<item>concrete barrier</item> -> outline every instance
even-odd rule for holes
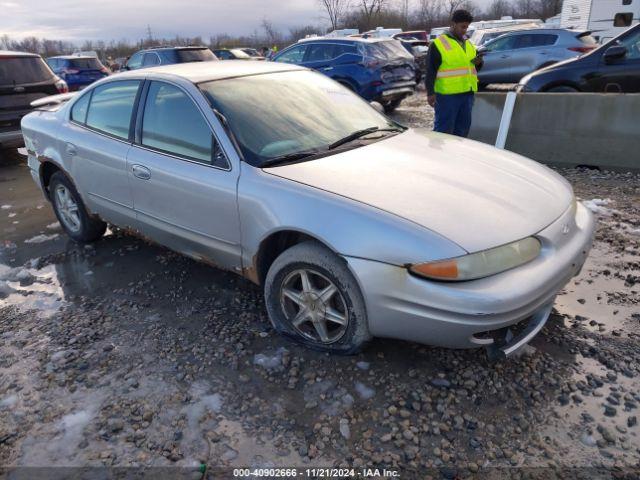
[[[518,94],[506,142],[505,149],[515,152],[544,163],[568,166],[588,165],[613,170],[640,170],[640,94],[541,93]],[[476,94],[470,138],[491,144],[495,143],[506,93],[481,93]]]

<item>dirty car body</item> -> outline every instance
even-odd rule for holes
[[[382,115],[346,88],[319,74],[300,67],[276,63],[225,61],[168,66],[127,73],[98,82],[63,106],[29,114],[22,122],[31,173],[61,218],[74,209],[55,196],[60,188],[76,192],[89,217],[127,228],[189,256],[241,274],[264,287],[271,320],[282,332],[292,304],[291,322],[308,321],[311,330],[289,329],[314,347],[348,352],[372,336],[390,337],[455,348],[486,346],[501,355],[512,353],[529,341],[545,324],[558,291],[581,269],[590,248],[594,226],[593,217],[574,197],[571,187],[562,177],[534,161],[472,141],[418,129],[405,129]],[[305,258],[286,259],[306,245],[322,259],[312,272],[316,288],[305,288]],[[349,322],[358,322],[358,341],[340,350],[336,348],[350,335]],[[321,317],[333,315],[332,331],[322,331]],[[364,127],[354,138],[339,138],[347,131]],[[514,324],[522,328],[513,339],[506,330]],[[283,293],[279,302],[270,303],[270,292]],[[297,296],[286,289],[301,282]],[[318,342],[312,343],[311,327],[318,330]],[[204,146],[194,131],[211,139]]]

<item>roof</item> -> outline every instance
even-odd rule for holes
[[[31,57],[39,57],[40,55],[27,52],[10,51],[4,50],[0,50],[0,56],[10,56]]]
[[[361,37],[350,36],[346,37],[313,37],[301,39],[297,43],[318,42],[326,42],[335,43],[339,42],[354,43],[373,43],[394,40],[392,37],[369,37],[365,38]]]
[[[274,62],[265,62],[253,61],[249,62],[233,60],[221,60],[219,61],[195,62],[167,65],[135,70],[117,74],[119,78],[132,77],[138,77],[153,73],[169,75],[181,77],[194,83],[198,83],[229,78],[261,74],[273,73],[289,71],[306,70],[305,68],[290,64]]]
[[[96,57],[85,55],[79,56],[81,55],[58,55],[60,56],[47,57],[47,59],[74,59],[96,59]]]

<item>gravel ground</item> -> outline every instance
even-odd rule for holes
[[[203,265],[114,229],[92,246],[81,246],[69,241],[30,179],[24,162],[6,162],[0,169],[0,411],[0,475],[25,479],[25,471],[13,467],[111,466],[184,467],[170,472],[196,478],[219,478],[216,467],[315,467],[344,466],[396,469],[402,478],[569,478],[637,478],[640,467],[640,445],[637,422],[640,399],[640,249],[640,175],[562,169],[578,195],[596,213],[599,221],[594,249],[584,269],[559,296],[552,317],[540,335],[520,356],[498,363],[488,362],[483,351],[455,351],[390,340],[376,340],[361,354],[350,357],[331,356],[299,348],[271,331],[259,289],[237,276]],[[404,102],[394,116],[405,124],[428,126],[433,118],[422,93]],[[65,470],[47,469],[41,478],[65,477]]]

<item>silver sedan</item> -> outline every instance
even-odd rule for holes
[[[581,269],[590,248],[594,226],[592,215],[575,199],[571,187],[562,177],[534,161],[475,142],[419,129],[408,129],[385,117],[350,91],[321,74],[287,64],[226,61],[158,67],[111,76],[64,102],[52,103],[22,120],[30,170],[69,236],[79,242],[94,242],[104,234],[107,222],[135,232],[186,255],[238,273],[263,287],[269,318],[278,331],[315,349],[352,354],[374,336],[396,338],[455,348],[488,347],[492,355],[508,355],[527,343],[545,324],[558,291]]]

